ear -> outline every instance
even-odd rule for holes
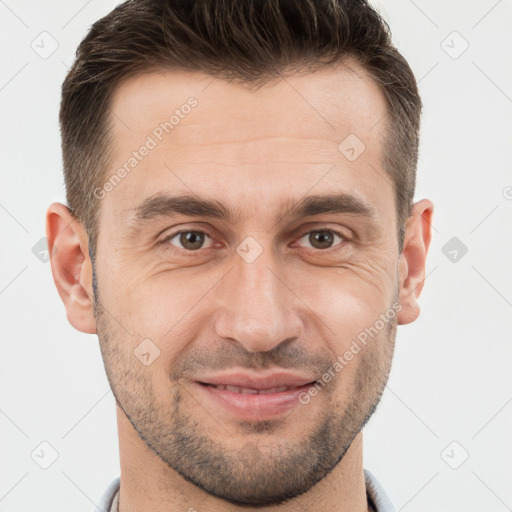
[[[68,207],[60,203],[52,203],[47,211],[46,222],[46,234],[48,241],[52,272],[55,284],[67,311],[67,319],[73,327],[82,332],[96,334],[96,326],[93,311],[92,280],[92,266],[89,254],[87,233],[84,227],[72,214]]]
[[[426,258],[431,239],[431,224],[433,212],[433,203],[426,198],[413,205],[412,212],[406,223],[403,252],[400,256],[399,266],[400,286],[399,296],[402,307],[398,315],[398,324],[402,325],[410,323],[416,320],[420,313],[418,299],[423,288],[425,277],[425,268]]]

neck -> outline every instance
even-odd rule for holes
[[[205,510],[212,512],[238,512],[241,508],[209,494],[185,479],[161,460],[140,438],[120,408],[117,407],[121,473],[119,504],[119,512],[182,511]],[[273,512],[290,512],[298,510],[307,510],[312,512],[328,510],[339,512],[368,512],[362,460],[362,433],[359,433],[354,440],[343,458],[332,471],[308,491],[282,504],[256,508],[244,506],[244,511]]]

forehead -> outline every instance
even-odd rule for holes
[[[232,136],[235,127],[240,136],[245,134],[250,138],[264,137],[274,134],[291,134],[324,139],[331,138],[337,140],[347,127],[354,128],[362,139],[368,139],[375,134],[367,133],[386,112],[384,95],[377,84],[360,65],[350,60],[346,65],[321,69],[314,72],[300,71],[292,75],[270,81],[256,88],[250,84],[230,82],[197,72],[189,72],[178,70],[161,70],[137,76],[122,83],[115,92],[111,107],[111,121],[114,132],[121,133],[134,130],[150,131],[154,126],[154,121],[162,121],[162,116],[170,115],[191,97],[196,97],[199,107],[191,118],[180,123],[180,127],[188,127],[187,133],[182,129],[173,134],[177,143],[181,135],[189,135],[199,123],[202,129],[207,121],[216,133],[208,132],[209,142],[223,141],[226,135]],[[272,120],[272,125],[260,122]]]
[[[119,220],[150,196],[169,190],[206,197],[220,197],[237,209],[243,201],[249,209],[259,191],[265,194],[259,202],[261,211],[270,209],[281,198],[287,203],[301,197],[314,186],[316,193],[333,188],[351,190],[368,203],[377,202],[377,209],[387,208],[379,197],[383,190],[393,194],[389,178],[382,169],[382,138],[386,124],[386,101],[378,85],[355,63],[349,61],[349,67],[327,68],[310,73],[302,72],[268,83],[256,89],[234,82],[230,82],[199,73],[171,70],[161,70],[130,79],[118,87],[110,107],[110,119],[114,158],[105,180],[123,166],[126,170],[120,183],[111,188],[101,207]],[[132,165],[125,165],[144,144],[152,147]]]

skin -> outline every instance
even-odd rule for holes
[[[355,62],[349,68],[331,68],[309,73],[298,73],[255,90],[197,73],[161,71],[134,78],[121,85],[113,98],[111,124],[115,157],[106,179],[127,160],[159,123],[194,95],[199,104],[115,187],[100,201],[101,215],[95,266],[96,298],[93,289],[93,271],[85,228],[59,202],[50,205],[47,215],[47,236],[53,246],[52,271],[70,323],[81,332],[98,334],[107,374],[117,402],[121,473],[120,508],[121,512],[160,510],[291,510],[369,511],[364,485],[361,429],[378,404],[390,370],[397,326],[413,322],[419,315],[418,299],[423,287],[433,205],[427,198],[416,203],[407,222],[404,250],[399,252],[393,182],[381,166],[386,107],[383,93]],[[364,329],[375,325],[380,315],[399,303],[399,311],[311,400],[270,421],[242,421],[206,398],[193,382],[206,373],[234,368],[259,371],[284,368],[319,379]],[[236,223],[202,216],[159,216],[139,226],[134,221],[134,208],[158,192],[189,194],[222,202],[241,214]],[[328,213],[297,219],[282,217],[288,206],[311,194],[331,194],[335,192],[351,193],[373,207],[377,214],[373,221],[353,213]],[[355,161],[349,161],[337,148],[348,134],[356,134],[367,148]],[[143,339],[150,339],[161,352],[147,367],[133,355]],[[263,248],[258,258],[248,264],[235,250],[248,235]],[[174,232],[207,230],[203,245],[191,251]],[[333,237],[330,252],[309,235],[331,229],[343,235]]]

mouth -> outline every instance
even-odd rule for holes
[[[240,385],[240,378],[234,377],[227,380],[238,380],[237,384],[231,383],[195,381],[198,387],[206,400],[218,406],[228,415],[239,419],[259,421],[275,418],[290,412],[300,404],[299,397],[315,384],[316,380],[304,382],[306,379],[287,379],[296,381],[287,384],[275,385],[277,380],[283,380],[285,376],[257,380],[253,380],[245,385]],[[207,379],[211,381],[216,379]]]
[[[309,383],[302,386],[283,386],[266,389],[261,389],[249,388],[231,385],[224,385],[220,384],[218,385],[200,382],[201,385],[210,386],[216,389],[230,391],[235,393],[244,394],[268,394],[279,393],[291,390],[306,388],[314,384],[314,382]]]

